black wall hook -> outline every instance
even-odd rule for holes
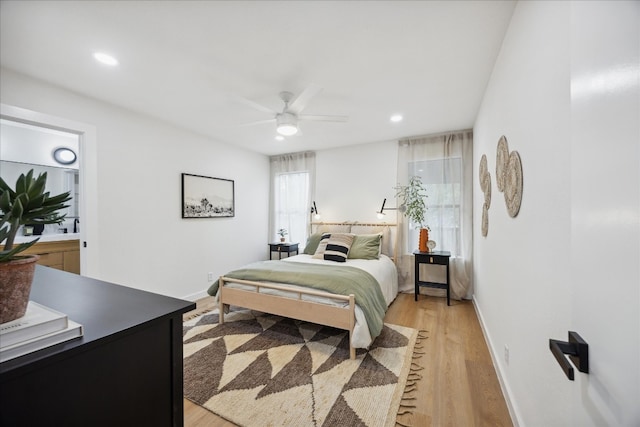
[[[588,345],[580,336],[578,333],[569,330],[568,335],[569,341],[567,342],[551,339],[549,341],[549,346],[551,351],[562,368],[569,380],[574,380],[574,368],[564,355],[567,354],[580,372],[589,373],[589,368]]]

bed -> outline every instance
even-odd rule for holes
[[[398,292],[397,270],[394,262],[395,240],[389,224],[315,223],[313,232],[302,254],[275,261],[263,261],[252,263],[223,275],[207,292],[215,296],[220,306],[220,322],[224,324],[224,314],[230,305],[348,330],[350,339],[350,358],[355,358],[355,349],[368,347],[382,329],[384,314]]]

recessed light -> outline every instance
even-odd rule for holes
[[[275,136],[275,139],[279,141],[283,141],[285,140],[284,136],[280,135]]]
[[[117,59],[114,57],[108,54],[101,52],[95,52],[93,55],[96,60],[101,63],[107,65],[111,66],[115,66],[119,63]]]
[[[403,116],[399,114],[395,114],[390,117],[390,121],[395,123],[399,122],[403,120]]]

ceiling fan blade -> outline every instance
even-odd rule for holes
[[[323,115],[322,115],[300,115],[297,117],[301,120],[317,121],[334,122],[347,122],[349,118],[346,116]]]
[[[296,114],[299,114],[305,108],[307,103],[314,97],[322,91],[321,87],[315,84],[311,84],[301,93],[294,99],[290,103],[287,110]]]
[[[257,121],[237,125],[237,127],[247,127],[264,124],[271,123],[275,123],[276,121],[276,119],[274,118],[272,119],[268,119]]]
[[[255,102],[245,98],[239,96],[235,96],[235,99],[241,103],[242,103],[256,110],[267,113],[273,115],[279,114],[278,113],[278,112],[272,109]]]

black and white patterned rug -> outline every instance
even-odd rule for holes
[[[356,360],[349,360],[348,333],[343,330],[271,315],[242,310],[229,313],[223,325],[218,325],[218,314],[215,310],[184,322],[183,332],[184,352],[184,397],[237,425],[246,426],[388,426],[394,425],[412,362],[413,348],[419,331],[398,325],[385,324],[382,333],[367,351],[358,348]]]

